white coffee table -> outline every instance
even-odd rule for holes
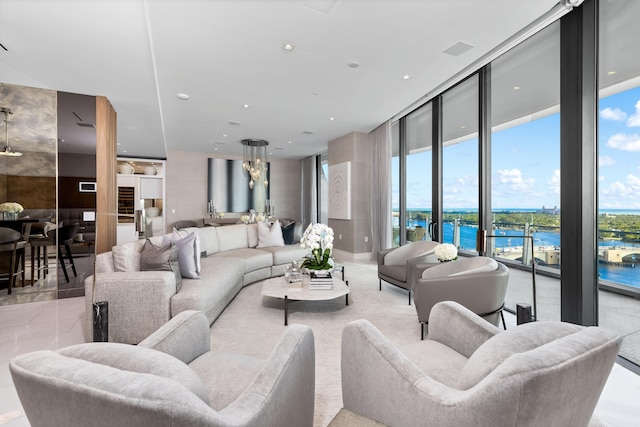
[[[284,299],[284,325],[288,326],[288,304],[290,300],[297,301],[323,301],[332,300],[342,296],[346,296],[346,306],[350,304],[348,298],[350,291],[348,283],[338,278],[333,277],[333,284],[332,289],[313,290],[309,289],[309,275],[303,275],[302,285],[294,283],[288,283],[283,276],[268,279],[264,281],[261,290],[261,295],[274,298]]]

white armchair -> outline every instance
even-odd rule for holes
[[[378,267],[379,289],[382,290],[382,281],[383,281],[407,290],[409,295],[409,306],[411,303],[411,295],[415,282],[416,278],[420,276],[420,272],[431,265],[435,265],[438,261],[434,253],[435,247],[439,245],[439,242],[431,241],[417,241],[395,248],[387,249],[379,252],[378,257]],[[416,268],[420,263],[421,269]]]
[[[618,334],[600,327],[583,327],[563,322],[532,322],[502,331],[457,303],[441,302],[431,310],[429,340],[419,341],[401,351],[366,320],[358,320],[347,325],[343,330],[341,364],[343,404],[345,409],[392,427],[436,426],[441,427],[490,426],[496,427],[587,426],[620,348],[622,339]]]

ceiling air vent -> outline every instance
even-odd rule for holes
[[[475,46],[468,43],[460,41],[458,41],[458,42],[454,44],[442,52],[444,53],[453,56],[458,56],[466,52],[474,47]]]
[[[76,124],[81,127],[91,128],[95,128],[95,125],[90,123],[85,123],[77,122]]]
[[[316,132],[314,131],[309,130],[305,130],[301,133],[307,135],[309,135],[314,134]]]
[[[241,122],[237,121],[229,121],[228,124],[237,126],[241,125]]]

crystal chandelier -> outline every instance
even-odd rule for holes
[[[0,156],[14,156],[12,157],[22,156],[22,152],[16,152],[11,150],[9,145],[8,126],[8,115],[12,113],[11,109],[6,107],[0,107],[0,112],[4,113],[5,117],[4,119],[5,125],[5,138],[6,144],[3,150],[0,151]]]
[[[249,188],[253,189],[256,182],[258,183],[262,182],[266,188],[268,185],[268,167],[267,150],[268,142],[260,139],[245,139],[240,142],[243,144],[243,170],[248,172],[250,180],[249,183]]]

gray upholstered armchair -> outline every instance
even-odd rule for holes
[[[428,340],[418,341],[400,350],[366,320],[358,320],[347,325],[343,330],[341,367],[343,403],[345,409],[393,427],[433,426],[444,427],[489,426],[497,427],[584,426],[588,424],[623,340],[618,334],[599,327],[585,327],[559,322],[536,322],[524,324],[504,331],[492,325],[457,303],[444,302],[436,305],[431,312]]]
[[[420,271],[421,277],[417,278],[414,288],[416,309],[421,328],[422,339],[424,339],[424,326],[428,323],[431,311],[435,304],[442,301],[456,301],[493,324],[497,326],[501,318],[504,329],[506,329],[503,313],[504,304],[509,278],[509,270],[504,264],[500,263],[489,257],[474,257],[472,258],[460,258],[456,261],[441,263],[428,269]]]
[[[415,280],[425,268],[438,262],[434,254],[435,247],[439,245],[439,242],[429,241],[417,241],[395,248],[387,249],[379,252],[378,257],[378,267],[379,289],[382,290],[382,281],[389,283],[407,290],[409,295],[409,304],[411,304],[411,293],[414,287]],[[417,269],[418,264],[421,264],[421,270]]]
[[[40,351],[15,357],[10,363],[11,374],[26,414],[32,426],[245,426],[313,426],[315,374],[314,339],[311,329],[302,325],[289,326],[267,360],[210,350],[210,332],[208,320],[201,312],[184,310],[137,346],[113,343],[92,343],[73,346],[56,351]]]

